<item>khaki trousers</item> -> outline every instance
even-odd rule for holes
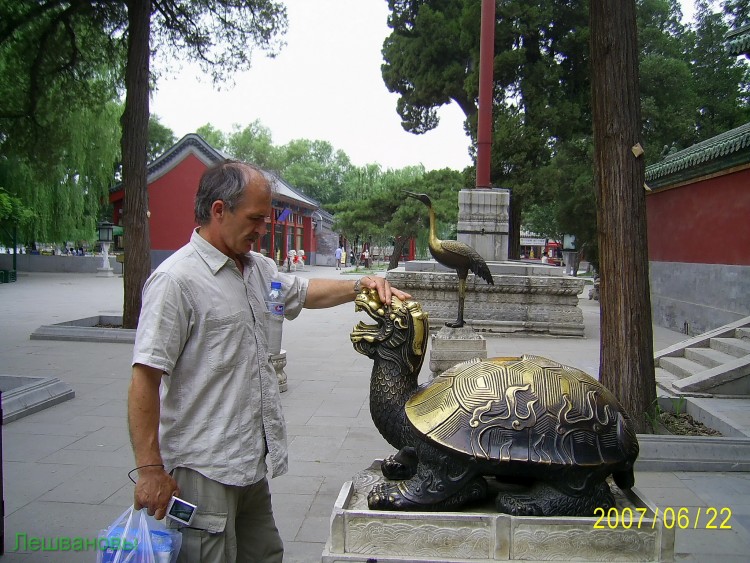
[[[266,477],[252,485],[241,487],[225,485],[212,480],[195,471],[182,467],[174,469],[173,476],[180,488],[180,497],[198,507],[189,528],[167,518],[168,525],[182,531],[182,544],[177,563],[281,563],[283,558],[283,544],[273,517],[270,491]]]

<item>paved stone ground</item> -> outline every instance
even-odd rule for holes
[[[15,553],[15,534],[27,533],[30,537],[94,537],[131,503],[133,487],[125,473],[134,466],[125,421],[126,394],[130,376],[131,345],[28,340],[37,326],[102,314],[122,313],[122,278],[101,278],[79,274],[20,274],[17,283],[0,285],[0,374],[57,376],[74,387],[76,398],[3,426],[6,553],[7,562],[67,561],[93,561],[94,553]],[[286,547],[285,562],[318,562],[327,537],[330,512],[342,484],[377,458],[389,454],[392,450],[371,424],[368,403],[370,360],[354,352],[347,335],[355,323],[366,318],[349,304],[332,310],[304,311],[295,322],[285,323],[284,346],[288,351],[289,391],[281,395],[289,430],[290,473],[272,481],[274,510]],[[731,508],[731,530],[677,530],[675,553],[678,561],[746,561],[750,543],[750,473],[649,472],[637,474],[637,486],[662,509],[687,507],[694,516],[698,508]],[[535,353],[575,366],[596,376],[598,369],[598,303],[585,299],[586,291],[580,301],[586,325],[586,338],[505,337],[488,339],[489,356]],[[655,351],[684,339],[682,334],[655,327]],[[308,267],[301,277],[335,277],[343,274],[331,268]],[[748,416],[747,402],[729,406],[739,416]]]

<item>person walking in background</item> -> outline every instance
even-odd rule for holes
[[[346,267],[347,259],[347,252],[343,246],[341,248],[342,253],[341,254],[341,260],[340,264],[342,269]]]
[[[341,267],[343,247],[340,246],[336,248],[335,254],[336,268],[338,271]]]
[[[195,217],[198,225],[187,244],[162,263],[146,281],[133,356],[132,377],[128,393],[128,425],[139,477],[134,492],[134,507],[162,519],[173,494],[198,506],[189,527],[171,520],[166,524],[181,531],[183,540],[178,562],[215,562],[256,561],[280,563],[283,557],[283,544],[273,517],[267,473],[277,477],[287,471],[286,429],[281,409],[277,379],[269,359],[266,297],[272,280],[280,282],[286,317],[293,320],[303,308],[325,308],[353,301],[362,286],[377,291],[384,303],[389,303],[392,295],[405,299],[411,296],[391,287],[385,279],[370,275],[354,282],[347,280],[305,279],[279,272],[274,261],[250,250],[253,243],[266,233],[266,219],[271,213],[271,186],[261,171],[243,162],[225,161],[207,170],[201,177],[195,203]]]

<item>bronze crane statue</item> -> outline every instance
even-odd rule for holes
[[[451,269],[455,269],[458,277],[458,292],[459,296],[458,309],[458,316],[456,322],[446,322],[446,326],[456,328],[462,327],[465,323],[463,318],[467,276],[469,271],[482,278],[490,285],[494,285],[493,277],[485,261],[470,245],[454,240],[441,240],[437,238],[437,230],[435,214],[429,196],[425,194],[418,194],[406,191],[406,195],[419,200],[427,206],[429,211],[429,235],[428,244],[431,254],[437,262]]]

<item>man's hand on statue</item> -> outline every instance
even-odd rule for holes
[[[411,298],[411,295],[394,287],[384,278],[377,276],[366,276],[360,280],[361,287],[366,287],[372,289],[376,289],[380,298],[381,302],[390,306],[392,294],[402,301]]]

